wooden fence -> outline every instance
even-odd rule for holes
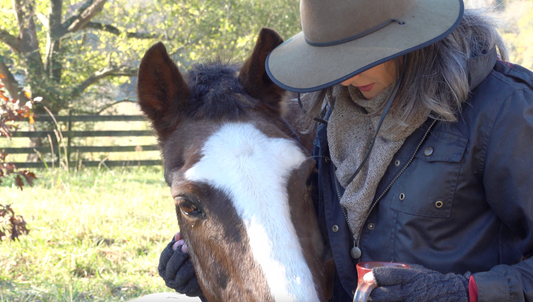
[[[79,165],[80,161],[72,161],[72,155],[77,154],[93,152],[117,152],[148,151],[159,150],[158,145],[105,146],[73,146],[72,139],[78,137],[101,137],[152,136],[155,134],[150,130],[115,130],[93,131],[73,131],[73,123],[94,122],[123,122],[146,121],[145,117],[141,115],[72,115],[71,113],[67,116],[46,116],[42,115],[35,118],[35,122],[66,123],[67,130],[59,132],[54,130],[46,131],[18,131],[14,132],[13,137],[25,137],[30,138],[34,137],[47,138],[52,142],[51,145],[39,147],[19,148],[3,148],[7,154],[28,154],[32,153],[51,154],[56,155],[60,154],[68,159],[69,167],[75,167]],[[109,167],[114,166],[140,166],[161,165],[161,160],[106,160],[104,161],[82,161],[81,164],[87,167],[99,166],[103,164]],[[59,166],[58,159],[53,162],[32,162],[11,162],[19,168],[31,168]],[[57,138],[60,137],[61,145]]]

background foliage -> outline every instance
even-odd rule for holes
[[[163,41],[179,66],[185,67],[198,60],[210,60],[216,58],[242,60],[251,49],[260,27],[270,27],[276,29],[285,38],[299,32],[299,18],[298,1],[290,0],[265,1],[249,0],[190,0],[186,1],[156,0],[129,1],[125,0],[86,0],[82,1],[64,0],[0,0],[0,17],[4,21],[0,26],[0,60],[15,78],[17,85],[43,97],[43,102],[54,113],[67,108],[73,108],[79,111],[97,111],[107,104],[123,97],[127,99],[135,95],[131,85],[127,85],[136,74],[139,61],[146,50],[158,41]],[[116,88],[123,85],[130,89],[118,94]],[[22,46],[27,44],[30,49],[26,51]],[[24,17],[26,21],[21,21],[16,15]],[[84,24],[76,26],[76,22]]]
[[[530,1],[507,1],[505,9],[500,16],[504,22],[503,38],[507,42],[510,53],[510,61],[514,63],[519,64],[533,71],[533,1],[529,0]]]
[[[4,22],[0,26],[0,74],[10,71],[18,87],[44,98],[44,104],[54,113],[70,108],[82,112],[98,112],[117,101],[132,101],[135,96],[135,77],[140,59],[146,50],[157,41],[163,41],[179,66],[186,68],[193,62],[211,60],[219,57],[226,60],[242,61],[250,51],[260,27],[270,27],[277,31],[286,39],[300,31],[299,1],[293,0],[262,1],[258,0],[191,0],[187,1],[155,0],[128,1],[124,0],[0,0],[0,16]],[[527,0],[466,0],[467,6],[495,5],[503,18],[503,32],[512,52],[512,60],[529,68],[533,68],[533,51],[531,46],[533,38],[533,3]]]

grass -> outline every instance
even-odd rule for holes
[[[11,180],[5,181],[0,187],[0,203],[11,204],[17,214],[23,215],[30,229],[30,233],[13,242],[0,241],[0,302],[7,301],[127,301],[140,296],[156,292],[171,291],[157,274],[158,255],[178,228],[169,189],[164,182],[162,169],[158,167],[142,167],[115,169],[86,169],[68,172],[58,169],[34,170],[39,178],[33,187],[27,187],[22,191],[14,186]]]

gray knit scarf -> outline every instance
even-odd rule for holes
[[[367,161],[359,173],[351,183],[346,183],[361,163],[371,142],[382,114],[378,111],[387,101],[393,87],[389,87],[369,101],[363,97],[357,88],[350,86],[348,87],[340,87],[334,107],[328,122],[327,135],[331,158],[337,169],[335,173],[340,184],[345,188],[345,192],[341,199],[340,203],[346,210],[349,226],[353,234],[358,236],[375,195],[377,187],[393,157],[403,144],[406,138],[422,125],[429,115],[429,110],[422,110],[416,114],[414,118],[406,123],[400,123],[402,111],[394,116],[390,111],[385,118],[372,150]]]

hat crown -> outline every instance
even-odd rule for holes
[[[325,44],[345,40],[358,35],[379,25],[392,19],[402,19],[416,4],[418,0],[301,0],[300,9],[302,28],[305,37],[308,42],[320,44]]]

